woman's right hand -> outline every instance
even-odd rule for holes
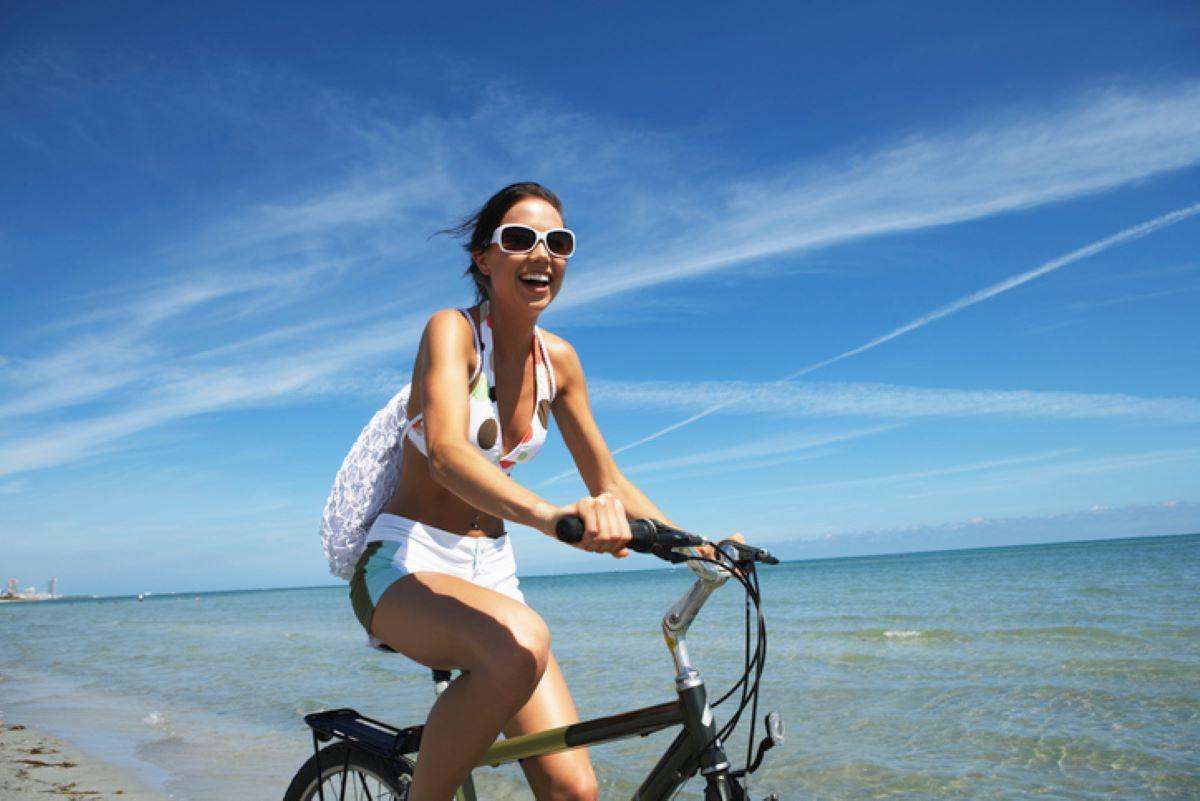
[[[574,546],[590,552],[611,554],[618,559],[628,556],[627,546],[632,537],[624,507],[619,499],[607,492],[593,497],[582,498],[578,502],[557,508],[550,526],[550,534],[559,519],[572,515],[577,516],[583,521],[584,529],[583,539]]]

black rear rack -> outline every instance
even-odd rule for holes
[[[355,745],[365,751],[390,759],[417,752],[419,748],[423,726],[415,726],[403,729],[398,729],[386,723],[361,715],[353,709],[342,708],[312,713],[305,716],[305,721],[313,730],[315,740],[328,741],[335,737]]]

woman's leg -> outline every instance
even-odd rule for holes
[[[526,605],[457,577],[436,573],[420,572],[401,578],[383,593],[372,617],[372,633],[390,647],[428,667],[457,668],[463,672],[436,701],[426,723],[409,801],[448,801],[482,755],[494,742],[503,726],[526,705],[542,679],[549,659],[549,634],[542,619]]]
[[[587,749],[581,748],[545,756],[523,760],[522,767],[538,801],[596,801],[598,790]],[[540,684],[530,699],[503,728],[507,737],[534,733],[578,722],[579,718],[558,663],[551,654]]]

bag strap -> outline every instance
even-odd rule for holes
[[[469,310],[460,308],[456,310],[465,317],[472,329],[476,355],[476,364],[468,383],[473,384],[483,368],[482,354],[483,348],[480,332]],[[481,318],[486,312],[486,308],[481,306]]]
[[[548,398],[552,403],[556,396],[556,382],[555,375],[550,355],[543,338],[541,329],[535,326],[535,334],[546,369],[549,381],[548,393]]]

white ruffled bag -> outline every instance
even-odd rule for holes
[[[407,422],[407,408],[411,386],[406,386],[375,414],[361,432],[339,469],[324,509],[320,530],[323,548],[332,574],[344,580],[350,580],[364,547],[368,531],[397,486],[401,470],[403,451],[403,437]]]

